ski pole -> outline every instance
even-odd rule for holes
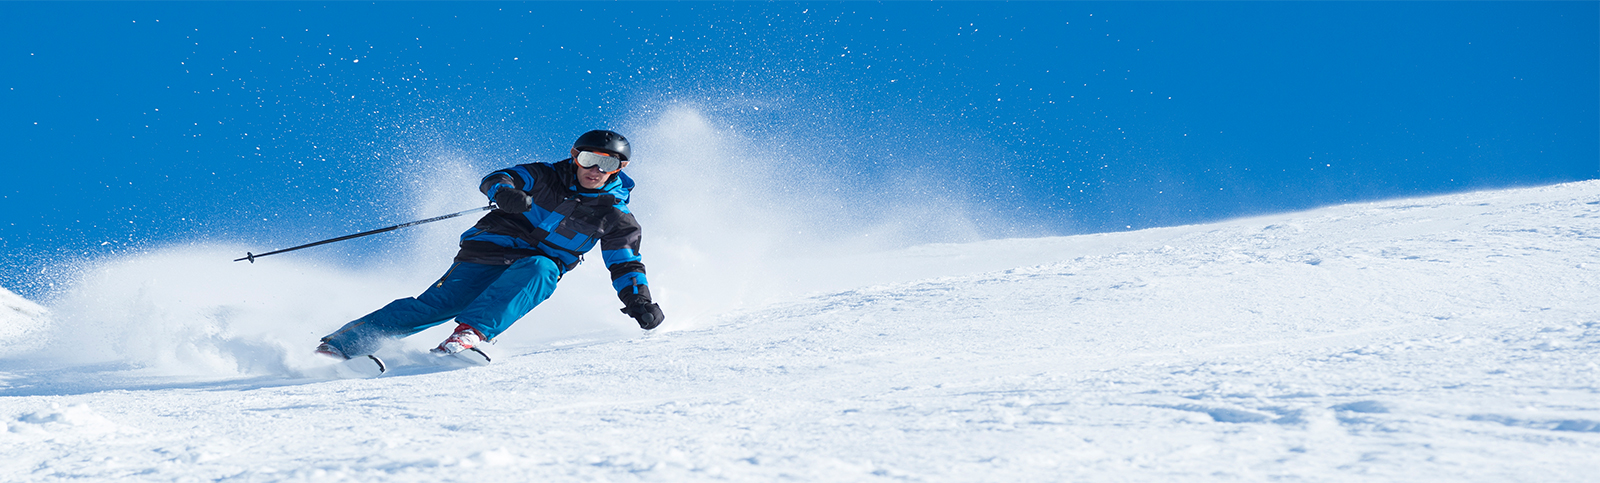
[[[491,205],[421,220],[415,221],[364,232],[333,238],[293,247],[260,254],[247,253],[246,257],[232,260],[236,262],[248,260],[253,264],[256,258],[303,249],[320,245],[342,241],[395,230],[411,226],[443,220],[481,211],[492,210],[496,205]]]

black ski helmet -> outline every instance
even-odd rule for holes
[[[574,149],[585,150],[583,149],[602,151],[619,156],[622,161],[629,161],[630,153],[629,141],[620,134],[607,130],[592,130],[581,135],[573,144]]]

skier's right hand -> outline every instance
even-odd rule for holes
[[[494,199],[495,203],[500,210],[512,213],[522,213],[528,211],[531,207],[531,196],[522,190],[506,187],[497,190],[494,195]]]
[[[623,313],[636,320],[640,327],[645,330],[651,330],[659,326],[664,319],[664,315],[661,310],[658,304],[652,303],[640,304],[630,305],[622,309]]]

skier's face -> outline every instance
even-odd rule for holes
[[[599,189],[606,183],[612,173],[603,171],[598,165],[590,168],[584,168],[574,161],[573,165],[579,186],[589,189]],[[576,149],[572,149],[571,154],[573,158],[577,157],[580,152]],[[627,161],[622,161],[618,170],[627,165]]]

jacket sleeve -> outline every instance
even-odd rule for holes
[[[623,210],[619,210],[619,216],[614,226],[609,229],[601,241],[602,257],[611,275],[613,287],[617,291],[619,299],[628,307],[652,303],[644,267],[639,251],[641,236],[641,229],[633,215]]]
[[[501,189],[510,188],[525,190],[529,190],[531,185],[536,182],[541,175],[539,169],[530,169],[536,165],[524,164],[491,172],[480,181],[480,191],[492,201],[496,192]]]

